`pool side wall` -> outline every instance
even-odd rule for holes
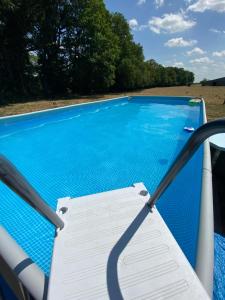
[[[213,204],[212,176],[211,165],[211,158],[209,140],[207,139],[204,143],[203,166],[202,180],[201,203],[199,233],[198,246],[196,264],[195,270],[200,280],[211,298],[212,298],[213,288],[213,282],[214,260],[214,227]],[[205,105],[204,99],[202,102],[203,108],[203,123],[205,124],[207,121]]]

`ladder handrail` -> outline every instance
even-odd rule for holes
[[[191,158],[196,151],[199,147],[206,139],[215,134],[221,133],[225,133],[225,119],[221,119],[209,122],[203,125],[196,130],[189,139],[184,146],[163,178],[157,188],[153,195],[149,200],[148,203],[151,208],[155,205],[156,202],[165,191],[179,172]]]
[[[17,194],[31,206],[43,216],[57,228],[61,229],[64,227],[64,223],[61,219],[44,201],[41,197],[16,168],[11,162],[2,155],[0,155],[0,180],[3,182],[12,190]]]

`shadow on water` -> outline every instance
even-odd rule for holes
[[[118,274],[117,266],[120,255],[133,237],[147,216],[150,212],[150,208],[146,205],[145,205],[138,214],[126,230],[122,235],[113,248],[110,253],[109,256],[107,264],[107,285],[109,297],[112,300],[122,300],[123,298],[120,288]]]
[[[169,162],[169,160],[167,159],[160,159],[158,160],[159,164],[163,165],[167,165]]]

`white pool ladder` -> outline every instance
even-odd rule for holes
[[[74,299],[79,300],[103,300],[107,299],[116,300],[127,299],[131,300],[140,299],[180,299],[205,300],[210,299],[207,294],[194,271],[169,230],[156,208],[150,210],[147,204],[149,195],[144,185],[140,183],[130,187],[73,199],[67,198],[59,200],[57,210],[65,224],[64,228],[60,230],[55,238],[48,293],[48,300]]]

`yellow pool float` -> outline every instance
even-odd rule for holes
[[[198,98],[192,98],[194,99],[190,99],[188,103],[190,103],[188,104],[192,106],[200,104],[202,101],[202,99]]]

